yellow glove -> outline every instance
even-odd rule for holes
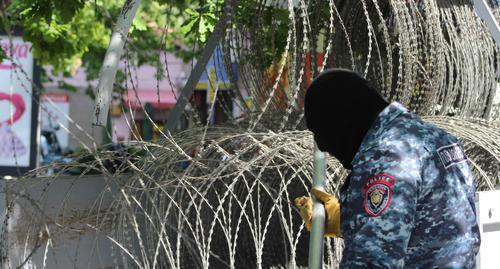
[[[306,196],[302,196],[295,199],[295,204],[298,209],[301,216],[304,222],[306,228],[309,232],[311,230],[312,216],[313,207],[313,203],[311,198]]]
[[[311,193],[319,200],[324,203],[326,215],[326,219],[325,236],[332,237],[330,236],[338,237],[342,237],[340,229],[340,204],[337,198],[327,193],[316,188],[312,188]],[[312,218],[313,204],[312,199],[306,196],[302,196],[295,199],[295,205],[299,208],[301,217],[304,221],[307,230],[310,231],[311,227]]]

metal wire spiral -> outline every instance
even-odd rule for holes
[[[250,23],[234,19],[221,44],[225,54],[221,61],[226,67],[234,85],[233,98],[240,99],[242,92],[247,92],[254,100],[253,107],[238,103],[247,113],[242,119],[231,118],[225,126],[211,127],[201,125],[172,135],[165,133],[161,142],[137,144],[145,151],[145,156],[117,155],[112,152],[89,152],[93,159],[79,166],[85,168],[84,173],[100,170],[105,178],[106,186],[91,208],[78,218],[65,215],[44,213],[43,203],[48,197],[43,195],[58,178],[57,174],[48,180],[11,188],[21,190],[12,201],[26,206],[17,210],[38,220],[31,223],[25,237],[18,238],[17,247],[26,245],[46,250],[45,255],[58,234],[90,231],[96,234],[104,234],[112,243],[110,248],[116,265],[142,268],[298,268],[306,265],[308,235],[299,216],[291,203],[295,197],[307,194],[311,184],[312,164],[312,135],[305,130],[301,103],[309,79],[328,67],[341,67],[353,69],[362,74],[389,100],[401,102],[430,122],[456,135],[461,140],[470,159],[480,190],[494,189],[500,182],[500,100],[495,99],[499,58],[497,48],[483,23],[475,14],[470,2],[465,0],[391,1],[366,0],[310,1],[261,1],[245,6],[247,15],[257,18]],[[270,7],[283,10],[289,15],[276,22],[288,26],[282,53],[273,57],[271,76],[262,49],[269,40],[261,29],[270,29],[270,25],[258,15]],[[328,164],[328,189],[336,194],[347,173],[334,158],[330,158]],[[342,243],[340,239],[327,239],[325,266],[336,268],[341,257]],[[26,194],[30,188],[41,188],[42,195],[34,198]],[[118,160],[114,169],[106,169],[104,163]],[[232,73],[231,64],[237,62],[239,73]],[[322,51],[322,61],[316,61],[317,51]],[[75,165],[59,166],[62,172]]]

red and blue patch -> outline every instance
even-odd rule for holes
[[[396,181],[393,176],[384,173],[381,173],[370,176],[363,185],[364,199],[364,208],[367,214],[373,217],[379,216],[390,204],[392,199],[393,187]]]

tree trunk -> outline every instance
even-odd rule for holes
[[[104,59],[98,84],[98,89],[95,102],[95,110],[94,114],[95,116],[93,124],[99,126],[105,126],[108,117],[109,107],[119,61],[123,52],[123,48],[127,38],[128,33],[138,8],[140,4],[140,0],[127,0],[125,3],[117,20],[115,28],[113,33]]]

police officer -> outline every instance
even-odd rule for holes
[[[332,69],[323,73],[313,81],[306,94],[305,103],[305,115],[307,124],[320,150],[325,151],[337,158],[343,166],[351,171],[340,192],[340,203],[334,196],[316,189],[312,190],[313,195],[325,203],[327,219],[325,232],[327,236],[340,236],[344,238],[344,249],[340,268],[473,268],[480,243],[474,200],[474,179],[462,147],[454,136],[424,121],[397,102],[389,104],[361,77],[350,70]],[[307,196],[295,199],[308,229],[310,228],[312,202]]]

